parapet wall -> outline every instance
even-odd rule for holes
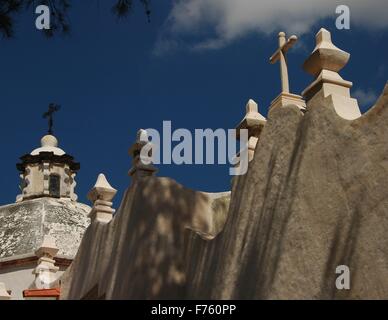
[[[229,210],[227,196],[222,196],[216,205],[210,195],[188,190],[170,179],[153,177],[141,179],[127,191],[117,214],[109,224],[92,223],[87,230],[75,260],[62,279],[62,299],[98,298],[105,299],[306,299],[388,299],[388,90],[387,86],[382,97],[368,113],[353,121],[342,119],[335,111],[330,97],[315,100],[304,115],[296,105],[273,109],[262,132],[247,174],[234,180]],[[351,277],[350,290],[336,290],[336,268],[339,264],[349,266]]]

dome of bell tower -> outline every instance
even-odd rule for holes
[[[49,135],[45,135],[41,140],[41,147],[40,147],[36,149],[31,152],[31,155],[37,155],[42,152],[52,152],[56,155],[64,155],[65,151],[59,148],[58,147],[58,139],[54,136],[50,134]]]

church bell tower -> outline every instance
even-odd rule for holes
[[[20,158],[22,162],[17,164],[17,168],[20,173],[21,182],[19,186],[22,192],[16,199],[16,202],[23,201],[36,198],[47,197],[62,199],[69,199],[75,201],[77,200],[77,196],[74,191],[75,187],[75,175],[80,168],[80,164],[74,161],[74,158],[58,147],[58,140],[53,134],[53,119],[54,113],[60,110],[60,106],[56,104],[52,103],[48,106],[48,111],[43,114],[43,118],[48,119],[48,134],[41,139],[41,147],[34,150],[29,154],[24,155]]]
[[[53,113],[59,110],[59,106],[50,103],[49,109],[43,116],[48,119],[48,133],[41,138],[41,143],[39,147],[21,157],[21,161],[17,165],[21,180],[20,185],[21,193],[16,197],[16,202],[0,206],[0,292],[2,282],[12,291],[12,299],[22,299],[34,294],[33,290],[48,289],[55,289],[58,284],[58,280],[71,263],[76,254],[83,235],[90,222],[88,216],[92,209],[87,205],[77,201],[75,177],[80,168],[80,164],[59,147],[58,141],[53,132]]]
[[[76,201],[77,197],[74,190],[76,185],[75,178],[77,172],[80,168],[80,164],[74,161],[74,158],[58,147],[58,139],[53,135],[49,134],[44,136],[41,140],[41,146],[30,153],[21,157],[21,163],[16,164],[19,171],[21,180],[20,187],[22,193],[17,196],[16,202],[42,197],[65,198]]]

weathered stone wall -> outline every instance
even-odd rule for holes
[[[2,258],[26,254],[33,254],[39,248],[42,243],[44,235],[50,234],[55,238],[57,247],[59,248],[58,256],[70,259],[73,259],[76,253],[84,232],[89,223],[88,214],[91,211],[89,206],[66,199],[39,198],[34,200],[29,200],[5,206],[0,207],[0,259]]]
[[[199,192],[191,191],[166,178],[146,178],[129,189],[115,218],[107,225],[93,223],[87,230],[75,260],[63,277],[62,299],[92,298],[119,299],[167,298],[262,299],[334,299],[338,298],[359,299],[388,299],[388,85],[383,95],[372,109],[357,120],[350,121],[340,118],[335,112],[330,98],[314,101],[304,116],[295,105],[273,110],[262,133],[247,175],[235,179],[229,211],[215,217],[209,197]],[[351,289],[339,291],[335,288],[336,267],[343,264],[349,266],[351,274]]]

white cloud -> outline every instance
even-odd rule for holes
[[[217,49],[225,46],[243,36],[250,33],[260,33],[267,34],[282,30],[300,35],[309,31],[311,27],[323,18],[336,17],[335,8],[341,4],[349,5],[351,15],[351,26],[358,25],[373,28],[384,28],[388,26],[388,11],[387,0],[270,0],[175,0],[170,13],[166,21],[156,46],[156,51],[161,53],[169,48],[184,45],[196,49]]]
[[[360,89],[358,89],[351,95],[358,100],[360,106],[368,107],[375,103],[376,102],[378,97],[376,93],[374,91],[370,90],[365,91]]]

